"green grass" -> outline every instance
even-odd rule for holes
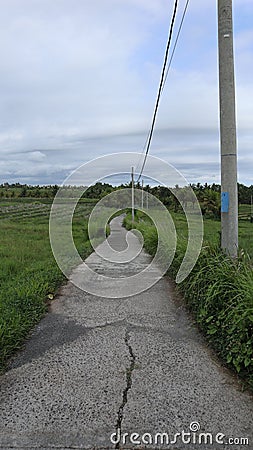
[[[220,356],[224,363],[234,370],[253,390],[253,272],[252,268],[253,246],[253,240],[252,236],[253,224],[246,221],[239,222],[239,236],[240,250],[238,260],[233,260],[222,253],[219,247],[220,233],[220,222],[208,219],[204,221],[204,240],[201,252],[197,262],[192,271],[184,281],[178,285],[178,289],[182,292],[189,309],[193,314],[198,325],[212,346]],[[184,215],[172,213],[173,219],[177,229],[178,241],[175,257],[168,273],[175,278],[186,250],[187,240],[187,224]],[[138,212],[134,226],[142,232],[146,249],[153,256],[156,252],[157,234],[153,224]],[[125,225],[129,230],[132,226],[130,213],[125,220]]]
[[[248,220],[239,220],[238,229],[239,227],[239,250],[247,253],[253,260],[253,224]],[[204,241],[210,243],[210,244],[219,246],[220,242],[220,238],[221,224],[219,220],[208,219],[204,219]],[[179,237],[181,236],[187,239],[187,222],[184,214],[171,212],[177,231]],[[244,206],[249,206],[248,204]]]
[[[251,215],[251,209],[252,211],[251,205],[247,204],[243,204],[239,205],[239,219],[242,220],[249,220]]]
[[[64,282],[65,278],[55,262],[51,249],[48,230],[48,210],[39,216],[33,216],[31,209],[27,209],[27,214],[10,219],[7,212],[5,218],[0,221],[1,233],[0,264],[0,369],[2,371],[9,356],[22,345],[25,336],[46,311],[47,307],[47,300],[55,294],[59,286]],[[93,203],[82,204],[78,207],[73,219],[73,237],[77,248],[81,256],[85,259],[92,250],[88,239],[87,226],[87,219]]]

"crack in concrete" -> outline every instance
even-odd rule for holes
[[[125,318],[123,319],[118,320],[111,322],[107,322],[99,324],[92,326],[86,326],[84,325],[85,330],[88,331],[92,331],[98,329],[106,328],[112,326],[125,325],[127,322]]]
[[[124,408],[127,403],[128,397],[128,393],[132,386],[132,373],[135,367],[136,356],[134,355],[133,350],[131,346],[129,341],[130,337],[129,335],[130,331],[126,328],[125,339],[125,343],[128,349],[130,355],[131,361],[131,363],[129,367],[127,367],[126,372],[126,386],[123,392],[122,398],[122,402],[119,408],[118,413],[118,417],[116,427],[116,433],[119,438],[121,435],[121,424],[122,426]],[[119,449],[120,443],[120,439],[119,442],[115,445],[115,449]]]

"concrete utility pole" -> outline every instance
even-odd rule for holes
[[[232,0],[218,0],[218,30],[219,52],[219,77],[220,99],[220,131],[221,153],[221,246],[231,257],[236,257],[238,250],[238,205],[237,182],[237,164],[235,102],[234,62],[233,41]]]
[[[141,207],[143,210],[144,204],[144,197],[143,182],[143,178],[142,181],[142,185],[141,200]]]
[[[234,59],[233,54],[233,34],[232,11],[232,0],[218,0],[218,33],[219,55],[219,81],[220,103],[220,132],[221,154],[221,246],[227,254],[233,257],[237,257],[238,247],[238,205],[237,182],[237,153],[236,130],[235,107]]]
[[[132,180],[132,223],[134,223],[134,167],[132,167],[132,172],[131,176]]]

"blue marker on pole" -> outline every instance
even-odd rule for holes
[[[224,213],[228,213],[229,211],[229,193],[227,192],[222,192],[221,197],[221,212]]]

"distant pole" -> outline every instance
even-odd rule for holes
[[[237,153],[236,130],[235,105],[234,61],[233,52],[233,33],[232,10],[232,0],[218,0],[218,33],[219,55],[219,85],[220,107],[220,134],[221,156],[221,246],[228,255],[236,258],[238,251],[238,205],[237,182]]]
[[[148,198],[148,190],[146,193],[146,208],[147,210],[149,205]]]
[[[132,223],[134,223],[134,167],[132,167],[132,175],[131,173],[132,181]]]
[[[141,207],[143,210],[144,202],[144,197],[143,182],[143,178],[142,181],[142,186],[141,201]]]

